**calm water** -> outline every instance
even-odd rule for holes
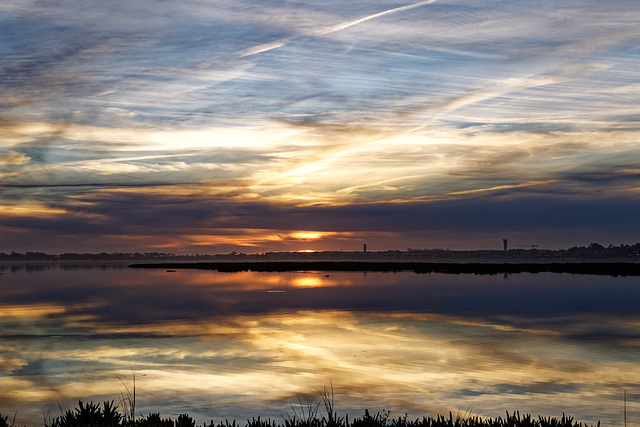
[[[319,401],[316,390],[333,385],[339,415],[361,416],[366,407],[371,411],[391,410],[391,416],[418,416],[454,413],[501,417],[505,410],[559,416],[564,412],[590,424],[621,425],[623,418],[623,392],[627,391],[629,424],[640,422],[640,279],[552,274],[493,276],[394,273],[309,272],[301,273],[219,273],[207,271],[136,270],[114,265],[104,268],[44,266],[37,270],[4,266],[0,268],[0,414],[16,415],[19,425],[42,425],[43,411],[59,416],[58,402],[67,410],[79,400],[118,400],[135,372],[138,413],[160,412],[164,417],[187,412],[200,421],[238,419],[260,415],[281,421],[298,403]]]

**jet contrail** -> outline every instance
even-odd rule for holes
[[[346,29],[364,22],[386,15],[404,11],[416,8],[433,3],[438,0],[428,0],[413,4],[399,7],[374,14],[351,21],[346,22],[313,32],[312,35],[319,36],[330,34]]]
[[[313,37],[323,36],[344,30],[367,21],[383,16],[408,10],[431,4],[438,0],[428,0],[416,3],[391,9],[370,15],[354,20],[345,22],[335,25],[317,30],[303,33],[304,36],[315,36]],[[281,39],[252,47],[239,52],[237,57],[245,57],[272,50],[285,46],[293,39],[291,38],[283,38]]]

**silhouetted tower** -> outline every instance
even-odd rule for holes
[[[507,240],[505,237],[503,240],[504,251],[507,252],[508,248],[507,244]]]
[[[367,245],[365,244],[363,244],[363,252],[366,253],[367,251]]]

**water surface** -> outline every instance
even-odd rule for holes
[[[501,417],[505,410],[560,417],[564,412],[593,425],[600,419],[604,425],[622,424],[624,390],[628,396],[628,419],[632,422],[640,416],[639,370],[640,278],[558,274],[476,275],[334,272],[262,273],[221,273],[197,270],[139,270],[116,264],[98,266],[30,264],[30,268],[0,265],[0,414],[17,414],[18,424],[41,425],[44,411],[59,416],[58,404],[69,409],[79,400],[118,400],[135,375],[138,413],[160,412],[165,417],[187,412],[201,421],[245,418],[260,415],[281,420],[300,402],[319,401],[316,390],[333,385],[338,413],[360,416],[366,407],[371,411],[391,410],[391,415],[430,416],[449,412]]]

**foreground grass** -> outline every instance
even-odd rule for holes
[[[366,409],[363,416],[349,420],[349,416],[341,417],[334,411],[333,401],[322,398],[327,414],[321,417],[318,413],[318,405],[309,405],[298,414],[294,409],[294,415],[285,417],[281,423],[270,419],[264,420],[259,417],[247,421],[244,427],[588,427],[583,423],[574,421],[573,417],[563,415],[561,419],[540,416],[536,418],[526,415],[521,416],[519,412],[507,413],[505,417],[483,418],[477,416],[455,417],[450,413],[448,417],[440,416],[411,420],[405,417],[392,418],[387,410],[372,416]],[[44,427],[196,427],[196,422],[187,414],[181,414],[174,420],[170,418],[163,418],[157,413],[134,418],[126,409],[124,414],[120,412],[118,406],[111,402],[105,401],[102,406],[91,402],[85,404],[81,400],[77,407],[53,419],[45,417]],[[201,427],[242,427],[242,424],[227,421],[219,422],[210,421]],[[9,416],[0,414],[0,427],[17,427]]]

